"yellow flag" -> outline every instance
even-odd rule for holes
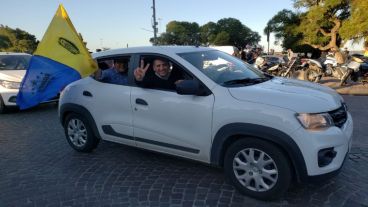
[[[41,42],[40,42],[34,55],[43,56],[68,66],[74,69],[79,72],[82,78],[87,76],[91,74],[97,70],[97,65],[86,48],[81,38],[78,34],[72,23],[69,18],[67,13],[63,6],[60,4],[57,11],[50,24]]]

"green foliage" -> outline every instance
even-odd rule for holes
[[[283,47],[291,47],[288,44],[298,47],[305,44],[321,50],[328,50],[332,48],[339,48],[343,42],[352,39],[358,39],[364,37],[367,41],[368,33],[368,13],[366,12],[368,9],[368,1],[364,0],[294,0],[294,7],[300,9],[305,12],[296,15],[296,19],[299,19],[299,22],[291,22],[291,11],[284,10],[280,12],[271,19],[265,29],[270,27],[278,40],[283,40]]]
[[[300,22],[300,16],[296,13],[292,12],[294,11],[284,9],[276,14],[272,19],[268,21],[267,25],[264,30],[264,33],[267,34],[267,30],[274,34],[276,39],[275,44],[277,44],[281,43],[281,44],[284,49],[289,49],[290,47],[293,51],[298,52],[303,52],[310,48],[309,46],[306,50],[302,45],[299,44],[302,38],[302,35],[295,32],[294,32],[299,24]]]
[[[213,42],[214,45],[222,46],[224,45],[228,45],[228,44],[230,40],[230,36],[227,32],[223,31],[221,31],[221,32],[217,34],[215,40]]]
[[[38,42],[35,37],[35,36],[28,33],[27,32],[17,28],[18,29],[13,29],[7,26],[0,25],[0,51],[16,52],[20,52],[33,53],[34,51],[37,47]]]
[[[196,23],[182,22],[176,21],[172,21],[167,24],[166,28],[166,32],[160,35],[157,40],[159,45],[194,45],[199,41],[197,36],[199,35],[199,25]]]
[[[316,5],[317,5],[323,1],[324,0],[293,0],[294,2],[294,7],[297,8],[301,8],[310,7]]]
[[[258,33],[254,32],[244,25],[238,20],[234,18],[222,18],[224,19],[220,19],[217,23],[217,30],[216,38],[214,42],[210,42],[211,44],[218,45],[217,43],[218,39],[220,39],[224,40],[225,35],[223,32],[227,33],[229,37],[229,39],[221,45],[231,45],[235,46],[239,48],[243,47],[248,44],[251,45],[257,44],[260,40],[260,37]]]
[[[172,21],[167,24],[166,28],[166,32],[161,34],[158,38],[158,44],[163,45],[194,45],[201,44],[206,46],[211,45],[231,45],[239,47],[243,47],[247,44],[257,44],[260,40],[259,34],[251,30],[240,22],[239,20],[232,18],[225,18],[220,20],[216,23],[213,22],[209,22],[200,27],[197,23],[182,22],[176,21]],[[152,42],[152,38],[150,41]]]
[[[348,0],[321,0],[318,4],[310,5],[306,5],[307,12],[303,17],[301,22],[298,28],[297,27],[297,32],[302,33],[303,37],[302,43],[305,43],[322,50],[327,50],[331,48],[336,48],[340,46],[341,41],[339,31],[344,21],[348,18],[349,6]],[[298,2],[304,2],[307,0],[298,0]]]
[[[345,39],[356,39],[365,38],[367,41],[368,33],[368,1],[364,0],[351,0],[351,15],[343,25],[340,32],[342,38]]]
[[[215,41],[217,32],[217,27],[216,23],[212,22],[208,22],[208,23],[200,27],[200,29],[201,43],[205,45],[209,45],[210,43]]]

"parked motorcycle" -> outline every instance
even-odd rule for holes
[[[327,57],[323,63],[322,65],[321,62],[316,60],[312,61],[310,60],[308,64],[308,68],[305,72],[305,79],[312,82],[319,82],[322,77],[325,76],[329,76],[334,77],[340,80],[340,85],[342,85],[346,83],[347,79],[353,76],[355,77],[359,70],[360,66],[360,61],[357,60],[352,58],[345,64],[341,65],[337,64],[336,60],[334,57],[328,56]]]
[[[304,79],[309,81],[312,82],[319,82],[322,76],[321,75],[325,70],[326,69],[324,64],[323,64],[326,59],[321,58],[319,59],[303,59],[302,61],[305,71],[304,75],[305,75]]]
[[[359,63],[360,63],[360,67],[358,72],[353,73],[351,79],[354,81],[358,82],[362,82],[363,84],[368,83],[368,57],[362,56],[364,55],[357,54],[353,54],[351,57],[351,59]]]
[[[270,67],[265,63],[263,58],[262,57],[258,57],[255,62],[255,67],[269,74],[277,76],[285,77],[289,78],[293,76],[294,72],[299,69],[300,60],[297,56],[297,58],[293,58],[289,63],[285,64],[277,64]]]

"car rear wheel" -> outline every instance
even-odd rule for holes
[[[273,200],[283,195],[287,190],[291,181],[291,171],[289,161],[282,151],[275,145],[265,141],[253,138],[244,138],[232,144],[228,149],[225,155],[224,166],[225,173],[232,183],[241,193],[262,200]]]
[[[66,138],[71,147],[80,152],[90,152],[98,146],[99,140],[94,134],[86,118],[79,114],[73,113],[67,116],[65,120],[64,127]]]

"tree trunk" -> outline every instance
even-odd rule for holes
[[[340,48],[337,45],[337,38],[338,30],[340,29],[341,25],[341,20],[335,18],[331,21],[333,21],[335,25],[331,30],[330,32],[327,32],[321,28],[320,27],[319,32],[325,36],[327,36],[331,37],[330,42],[326,45],[325,46],[321,45],[317,45],[306,42],[306,44],[310,45],[314,48],[318,49],[322,51],[326,51],[333,48],[337,50]]]

